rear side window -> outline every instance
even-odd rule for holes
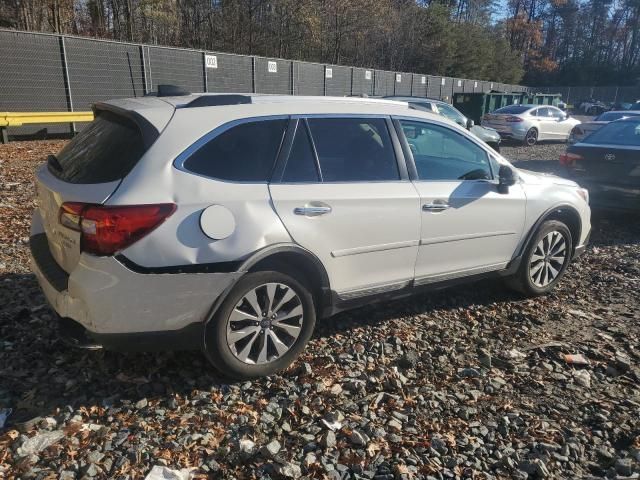
[[[241,182],[266,182],[270,177],[273,166],[281,144],[287,123],[286,119],[247,122],[234,126],[218,135],[201,147],[184,162],[184,168],[194,173],[222,180]]]
[[[69,183],[84,184],[104,183],[120,180],[128,174],[145,152],[144,144],[141,132],[134,122],[111,112],[99,111],[95,120],[80,132],[73,140],[68,143],[56,157],[58,166],[49,162],[49,169],[56,177]]]
[[[385,120],[380,118],[310,118],[308,122],[317,153],[323,182],[391,181],[400,179],[398,168],[391,140]]]

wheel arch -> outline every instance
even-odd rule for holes
[[[560,204],[546,210],[538,219],[529,230],[527,234],[526,239],[521,245],[517,256],[523,255],[525,250],[535,235],[539,228],[545,221],[554,220],[562,221],[568,227],[572,237],[572,258],[580,241],[582,230],[582,221],[579,212],[574,207],[569,204]]]
[[[327,316],[323,312],[328,312],[331,306],[330,283],[329,277],[323,264],[313,253],[295,244],[280,244],[264,248],[256,252],[244,261],[239,270],[247,272],[253,272],[271,270],[275,270],[292,276],[309,287],[312,292],[316,306],[317,313],[319,317]]]

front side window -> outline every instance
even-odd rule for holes
[[[549,108],[550,113],[556,120],[564,119],[564,114],[561,110],[554,108]]]
[[[309,118],[308,123],[311,135],[317,152],[320,169],[321,181],[327,182],[391,181],[400,179],[398,167],[390,135],[388,131],[386,121],[381,118]]]
[[[283,119],[275,120],[253,121],[234,126],[218,135],[202,146],[185,161],[183,165],[185,169],[198,174],[222,180],[241,182],[266,182],[270,177],[274,163],[283,139],[288,120]]]
[[[417,171],[419,180],[444,181],[475,180],[492,178],[491,170],[487,154],[483,149],[462,135],[448,128],[423,122],[400,120],[402,129],[413,156]]]

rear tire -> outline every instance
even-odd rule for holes
[[[525,138],[523,142],[525,146],[534,146],[538,141],[538,131],[534,128],[530,128],[527,132],[525,136]]]
[[[564,223],[554,220],[550,220],[542,223],[526,248],[517,271],[513,276],[507,279],[507,286],[528,296],[536,296],[548,293],[557,285],[563,276],[571,260],[573,249],[571,232]]]
[[[316,315],[313,297],[309,290],[294,278],[276,271],[246,273],[232,289],[205,328],[204,353],[212,364],[222,375],[237,380],[245,380],[269,375],[286,368],[298,357],[312,334],[315,326]]]

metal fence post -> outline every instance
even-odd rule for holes
[[[202,53],[203,71],[204,88],[203,90],[206,94],[208,91],[208,74],[207,70],[206,53],[204,50]]]
[[[295,95],[295,83],[294,66],[295,62],[293,61],[290,62],[291,68],[290,66],[291,86],[291,95]]]
[[[147,80],[147,67],[146,62],[145,49],[144,45],[141,44],[139,47],[141,60],[142,64],[142,69],[141,69],[143,85],[143,91],[144,95],[148,95],[149,91]]]
[[[252,55],[252,89],[253,93],[257,93],[256,76],[256,57]]]
[[[148,64],[148,69],[149,91],[153,91],[153,80],[152,69],[151,58],[149,52],[149,47],[147,46],[146,48],[147,54],[146,56]]]
[[[59,40],[61,55],[63,66],[63,76],[65,88],[68,111],[74,111],[72,95],[69,76],[67,57],[65,41],[65,37],[62,35],[59,36]],[[70,132],[73,136],[76,132],[75,123],[70,123]]]
[[[327,67],[328,66],[324,65],[323,72],[323,96],[326,96],[327,94],[327,75],[326,70],[327,72]]]
[[[350,94],[348,95],[352,96],[354,95],[353,90],[354,72],[354,67],[350,67]]]

